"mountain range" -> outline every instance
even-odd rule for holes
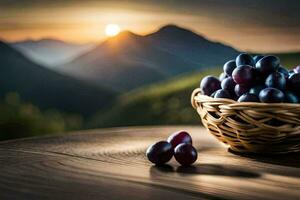
[[[88,51],[94,47],[94,44],[78,44],[70,43],[54,39],[48,38],[37,40],[25,40],[12,43],[10,45],[15,48],[21,52],[33,61],[39,64],[47,67],[51,67],[63,64],[70,61],[81,54]]]
[[[1,87],[0,98],[10,92],[18,92],[24,101],[32,103],[43,109],[54,108],[67,112],[80,113],[84,115],[89,115],[102,109],[112,102],[117,93],[122,93],[145,85],[164,81],[183,74],[202,70],[222,64],[227,60],[236,56],[238,51],[226,45],[211,41],[186,29],[173,25],[167,25],[155,32],[144,36],[125,31],[114,37],[110,38],[96,46],[84,47],[50,39],[44,39],[36,41],[26,41],[8,44],[0,41],[0,81]],[[73,51],[81,54],[72,60],[67,62],[66,55]],[[53,62],[60,63],[63,59],[66,63],[53,66]],[[52,60],[51,69],[44,66]]]
[[[91,50],[69,62],[56,68],[62,72],[80,79],[90,81],[98,85],[108,87],[118,91],[127,91],[148,84],[165,80],[181,74],[204,69],[222,64],[226,61],[235,57],[239,52],[233,48],[220,43],[211,41],[189,30],[173,25],[167,25],[155,32],[145,36],[137,35],[129,31],[125,31],[114,37],[108,39]]]
[[[32,103],[43,109],[55,108],[66,112],[79,113],[86,115],[92,114],[107,105],[114,96],[114,92],[70,77],[58,73],[34,63],[28,59],[22,54],[4,42],[0,42],[0,83],[1,87],[0,94],[0,98],[11,92],[17,92],[23,101]]]

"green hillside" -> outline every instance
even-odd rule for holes
[[[127,126],[130,125],[152,125],[185,124],[199,124],[199,119],[196,112],[193,109],[190,104],[190,96],[193,90],[198,87],[200,80],[205,76],[210,74],[217,75],[220,73],[220,69],[211,69],[209,70],[187,74],[182,76],[176,77],[168,81],[140,88],[120,96],[115,103],[115,106],[99,113],[91,120],[90,126],[95,127]]]
[[[285,66],[289,68],[294,67],[300,65],[300,52],[297,52],[293,53],[286,53],[274,54],[280,58],[282,64]]]
[[[63,113],[57,110],[53,109],[45,110],[41,110],[36,106],[30,103],[24,102],[17,93],[8,93],[4,98],[0,100],[0,140],[13,139],[22,137],[26,137],[65,132],[71,130],[76,130],[82,128],[83,119],[80,115],[76,114],[71,114]]]

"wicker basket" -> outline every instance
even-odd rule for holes
[[[265,103],[247,102],[239,103],[233,100],[220,98],[217,99],[201,94],[199,88],[193,91],[191,98],[192,105],[197,111],[201,118],[203,124],[211,134],[213,134],[219,140],[226,144],[228,144],[233,151],[242,152],[250,152],[255,153],[272,154],[296,152],[300,152],[300,104],[278,103]]]

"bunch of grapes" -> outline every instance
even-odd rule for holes
[[[171,160],[174,154],[174,156],[177,162],[181,164],[183,166],[187,166],[193,164],[197,159],[197,155],[198,157],[197,151],[192,145],[192,138],[187,131],[179,131],[174,133],[168,137],[167,141],[160,141],[150,146],[149,147],[146,152],[146,155],[149,161],[157,165],[162,165]]]
[[[243,53],[238,55],[235,60],[231,60],[225,63],[223,67],[224,72],[220,74],[219,78],[212,76],[207,76],[203,78],[200,84],[201,93],[216,98],[226,98],[235,100],[239,102],[252,102],[275,103],[280,103],[284,102],[291,103],[300,103],[300,66],[297,67],[289,71],[281,65],[278,57],[271,55],[264,56],[258,55],[253,57],[247,53]]]

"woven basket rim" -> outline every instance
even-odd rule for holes
[[[284,108],[290,107],[291,108],[298,108],[300,107],[300,103],[271,103],[253,102],[238,102],[234,100],[225,98],[215,98],[205,95],[201,94],[201,92],[200,88],[196,88],[193,92],[191,102],[192,100],[192,105],[194,105],[194,100],[199,101],[203,100],[211,102],[221,102],[226,103],[230,106],[232,107],[239,106],[244,106],[263,107],[269,106],[272,107],[283,107],[284,105]]]

